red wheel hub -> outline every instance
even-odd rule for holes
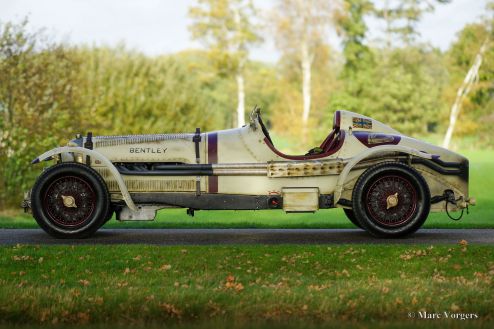
[[[407,179],[401,176],[395,175],[386,175],[379,178],[371,185],[366,194],[366,209],[371,218],[377,223],[383,226],[394,227],[406,224],[411,220],[417,208],[417,191],[411,182]]]
[[[96,199],[96,195],[91,185],[83,179],[75,176],[65,176],[55,179],[44,192],[43,205],[49,218],[55,223],[63,227],[73,228],[84,224],[88,221],[95,210]]]

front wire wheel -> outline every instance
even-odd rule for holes
[[[38,177],[31,194],[31,200],[33,216],[42,229],[56,238],[85,238],[95,233],[104,223],[110,213],[110,197],[105,182],[95,170],[85,165],[77,163],[62,163],[51,167],[45,171]]]
[[[424,178],[413,168],[401,163],[387,163],[379,164],[368,169],[360,176],[354,188],[352,199],[352,204],[355,217],[362,227],[373,235],[380,237],[400,237],[413,233],[423,225],[430,211],[430,191]]]

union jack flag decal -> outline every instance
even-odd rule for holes
[[[357,117],[353,117],[352,120],[353,124],[353,128],[359,128],[368,129],[372,129],[372,120],[370,119],[366,119]]]

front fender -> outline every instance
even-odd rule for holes
[[[131,197],[129,192],[123,179],[121,175],[112,162],[100,153],[96,151],[85,148],[79,147],[59,147],[46,152],[36,158],[31,162],[34,164],[47,160],[51,159],[54,155],[65,155],[69,157],[71,156],[70,153],[79,153],[85,156],[89,156],[100,161],[104,165],[107,167],[117,182],[121,193],[126,204],[131,210],[137,211],[137,208]]]
[[[335,188],[334,199],[334,205],[338,202],[341,197],[342,191],[349,173],[358,163],[364,159],[379,153],[394,152],[399,152],[408,154],[414,156],[420,157],[426,159],[432,159],[432,155],[415,149],[410,147],[399,145],[382,145],[384,146],[379,146],[368,149],[354,157],[348,162],[342,171],[338,178],[337,183]]]

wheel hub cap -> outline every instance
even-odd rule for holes
[[[416,189],[408,179],[404,177],[396,175],[386,175],[375,180],[366,192],[366,208],[367,212],[373,221],[382,226],[391,227],[406,225],[413,217],[417,208],[418,200]]]
[[[74,197],[70,196],[61,195],[63,202],[64,206],[70,208],[77,208]]]
[[[395,193],[395,194],[388,196],[386,200],[387,204],[387,209],[389,209],[398,205],[398,193]]]

